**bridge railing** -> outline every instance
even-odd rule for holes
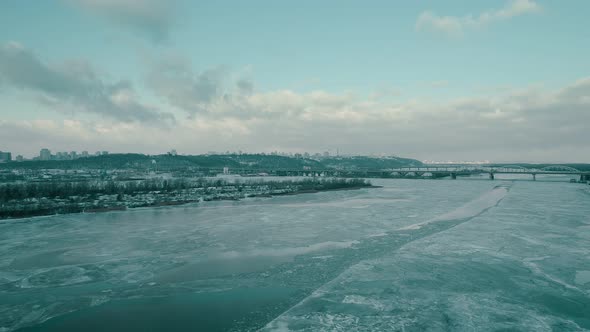
[[[394,169],[390,169],[387,171],[396,172],[442,172],[446,173],[463,172],[471,172],[500,173],[523,174],[569,174],[576,175],[589,173],[587,172],[583,172],[579,170],[567,167],[568,168],[548,167],[540,169],[534,168],[514,167],[495,167],[483,166],[481,167],[407,167]]]

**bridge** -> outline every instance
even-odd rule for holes
[[[492,181],[496,174],[531,174],[534,181],[537,175],[565,175],[580,176],[579,180],[583,182],[590,181],[590,172],[585,172],[568,166],[560,165],[553,165],[541,168],[527,168],[522,166],[516,165],[486,166],[482,165],[472,166],[466,166],[435,167],[401,168],[391,170],[403,176],[423,176],[428,173],[433,177],[444,177],[448,176],[454,179],[458,176],[487,173]]]
[[[260,168],[240,168],[222,169],[214,168],[208,169],[208,173],[212,175],[222,173],[235,174],[245,176],[267,175],[280,176],[305,176],[358,177],[381,178],[439,178],[448,177],[455,179],[459,176],[468,176],[478,174],[487,174],[491,180],[495,179],[496,174],[530,174],[535,181],[537,175],[570,175],[575,177],[579,177],[580,182],[590,181],[590,171],[582,171],[568,166],[560,165],[553,165],[541,168],[528,168],[517,165],[503,165],[499,166],[481,165],[456,165],[452,166],[440,166],[410,167],[390,169],[335,169],[331,168],[319,169],[299,169],[277,168],[270,169]]]

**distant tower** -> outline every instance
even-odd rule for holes
[[[12,160],[12,154],[9,152],[4,152],[0,151],[0,162],[8,162]]]
[[[48,149],[45,148],[40,151],[39,159],[42,160],[50,160],[51,158],[51,153],[49,149]]]

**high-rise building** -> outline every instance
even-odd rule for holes
[[[70,158],[73,159],[77,159],[78,157],[77,152],[75,151],[71,151],[70,154]]]
[[[50,160],[51,158],[51,153],[49,149],[48,149],[45,148],[40,151],[39,159],[42,160]]]
[[[12,160],[12,156],[10,152],[4,152],[0,151],[0,162],[8,162]]]
[[[17,155],[16,160],[17,162],[21,162],[24,161],[24,157],[21,155]]]
[[[88,151],[82,151],[81,156],[82,157],[88,157],[89,155]]]

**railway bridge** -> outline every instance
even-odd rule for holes
[[[207,170],[210,175],[222,173],[233,174],[245,176],[271,175],[274,176],[301,176],[358,177],[381,178],[439,178],[448,177],[455,179],[459,176],[467,176],[479,174],[488,174],[489,179],[494,180],[497,174],[527,174],[531,176],[532,180],[536,180],[537,175],[570,175],[574,177],[578,177],[580,182],[590,181],[590,171],[582,171],[568,166],[560,165],[553,165],[541,168],[527,168],[522,166],[514,165],[491,166],[487,165],[458,165],[454,166],[438,166],[410,167],[387,169],[357,169],[349,170],[328,168],[320,169],[301,169],[279,168],[268,169],[262,168],[230,168],[220,169],[212,168]]]
[[[585,172],[568,166],[560,165],[553,165],[541,168],[528,168],[516,165],[503,165],[501,166],[470,166],[432,167],[404,168],[395,169],[391,172],[396,172],[403,176],[407,176],[407,174],[413,173],[418,176],[422,176],[427,173],[431,173],[433,177],[443,177],[448,176],[454,179],[458,176],[464,175],[481,174],[483,173],[488,174],[491,180],[495,179],[496,174],[530,174],[535,181],[537,175],[566,175],[579,176],[579,181],[590,181],[590,172]]]

